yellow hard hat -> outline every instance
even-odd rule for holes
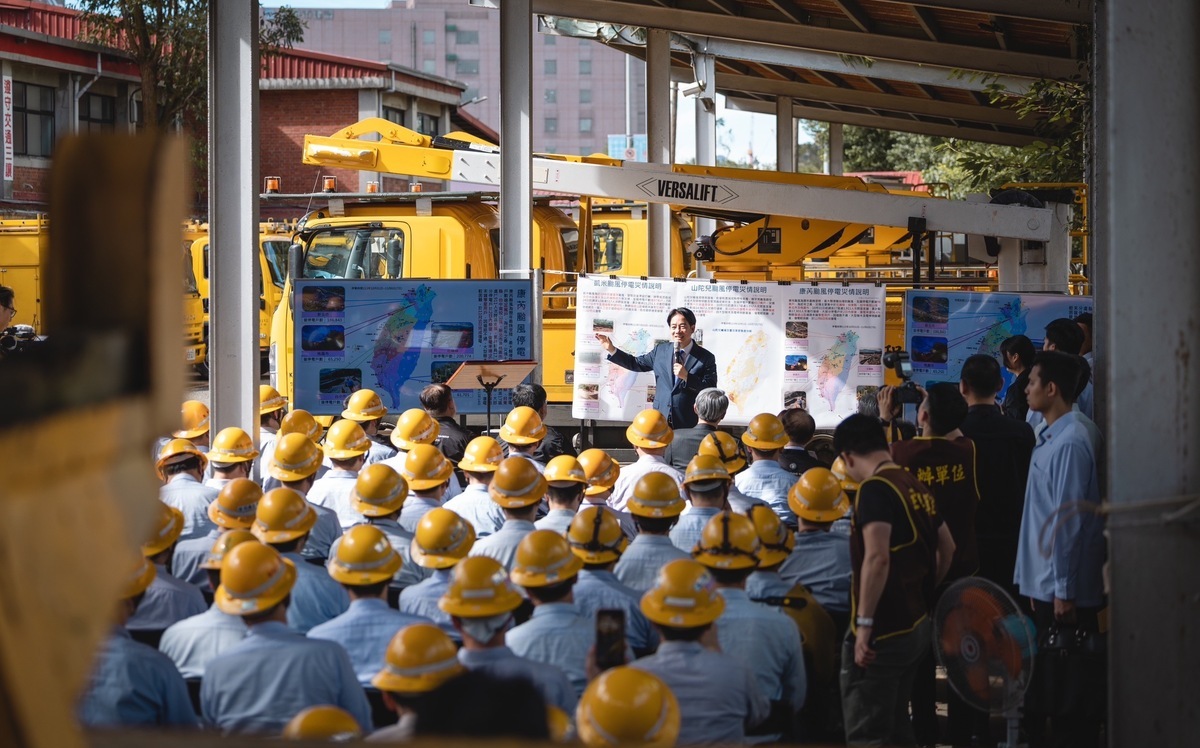
[[[283,417],[277,435],[280,439],[285,435],[292,433],[298,433],[302,434],[315,443],[321,436],[323,429],[309,411],[301,409],[294,409]]]
[[[645,474],[635,484],[626,508],[631,515],[649,518],[668,518],[680,516],[685,507],[685,503],[680,494],[679,486],[673,478],[665,473],[655,471]]]
[[[663,626],[685,628],[704,626],[718,620],[725,607],[724,599],[716,592],[715,581],[707,568],[692,559],[676,559],[664,565],[660,571],[654,587],[643,595],[640,605],[642,612],[651,621]]]
[[[155,522],[150,535],[141,546],[143,555],[148,558],[156,555],[168,549],[178,540],[184,530],[185,520],[183,513],[178,509],[158,501],[155,513]]]
[[[335,556],[328,561],[328,574],[341,584],[359,586],[370,585],[390,580],[403,564],[403,560],[392,546],[387,536],[377,527],[367,524],[352,526],[341,537]]]
[[[220,463],[239,463],[252,461],[260,454],[248,433],[238,427],[228,427],[223,429],[214,437],[207,456],[210,461]]]
[[[829,468],[815,467],[804,472],[788,492],[788,504],[793,513],[806,520],[814,522],[832,522],[844,516],[849,508],[849,500],[842,488],[842,484]]]
[[[757,504],[750,506],[747,516],[753,524],[760,543],[758,555],[760,567],[774,567],[788,558],[795,546],[795,535],[780,519],[778,515],[767,505]]]
[[[752,448],[763,450],[776,450],[786,446],[789,440],[781,420],[776,415],[769,413],[760,413],[752,418],[741,438],[742,442]]]
[[[367,466],[361,470],[350,493],[351,509],[367,517],[384,517],[401,509],[408,495],[408,485],[404,478],[387,464],[376,463]]]
[[[488,487],[488,492],[493,502],[504,508],[511,509],[523,508],[539,502],[545,496],[548,486],[547,481],[531,461],[522,457],[509,457],[502,461]]]
[[[221,567],[220,584],[215,592],[214,601],[221,611],[231,615],[244,616],[263,612],[282,602],[290,593],[295,582],[297,572],[293,563],[288,559],[283,558],[275,549],[260,542],[243,542],[230,549],[225,556]]]
[[[435,441],[440,432],[440,425],[425,410],[418,408],[403,411],[390,435],[390,440],[394,446],[401,450],[411,450],[418,445],[431,444]]]
[[[509,412],[499,432],[500,439],[510,444],[522,445],[535,443],[544,439],[546,435],[546,430],[541,418],[535,410],[527,406],[518,406]]]
[[[317,514],[302,495],[292,489],[280,487],[265,493],[258,504],[255,521],[251,528],[252,533],[263,543],[285,543],[301,537],[310,532],[318,519]]]
[[[411,556],[416,563],[424,568],[437,569],[450,568],[466,558],[476,539],[475,530],[471,524],[451,510],[439,507],[427,511],[418,522],[411,547]]]
[[[406,481],[411,490],[420,491],[432,489],[450,480],[453,469],[452,465],[435,446],[427,444],[416,444],[407,453],[401,475]]]
[[[286,398],[281,395],[274,387],[268,384],[260,385],[259,392],[259,415],[265,415],[286,408],[288,403]]]
[[[585,490],[585,495],[596,495],[612,489],[620,475],[620,465],[604,451],[596,448],[591,448],[581,453],[577,459],[583,469],[589,485]]]
[[[593,564],[604,564],[617,560],[624,551],[628,544],[616,515],[605,507],[596,505],[589,505],[578,511],[567,529],[566,537],[574,554],[586,563]]]
[[[345,460],[351,459],[365,454],[369,451],[371,442],[362,427],[356,422],[352,420],[339,420],[332,425],[326,434],[323,446],[323,451],[330,459]]]
[[[513,582],[522,587],[545,587],[559,584],[575,577],[583,566],[583,562],[572,550],[565,537],[551,530],[536,530],[523,537],[516,550],[515,558],[510,575]]]
[[[160,450],[155,465],[157,473],[160,479],[165,481],[167,477],[164,471],[165,467],[193,458],[198,459],[200,472],[204,471],[207,465],[207,457],[190,441],[184,438],[174,438],[165,443]]]
[[[345,409],[341,413],[341,418],[359,422],[366,422],[380,419],[389,412],[383,404],[378,394],[370,389],[364,388],[356,391],[348,398]]]
[[[834,460],[830,468],[831,472],[838,478],[844,491],[857,491],[859,486],[854,480],[847,475],[845,464],[842,458],[838,455]]]
[[[146,591],[157,575],[157,568],[144,556],[135,561],[128,576],[125,580],[120,595],[120,599],[127,599],[135,597]]]
[[[672,748],[677,740],[681,725],[681,716],[678,702],[669,687],[654,674],[633,667],[621,666],[603,672],[589,683],[580,700],[576,710],[576,727],[580,740],[589,748],[616,748],[620,746],[645,746],[649,748]]]
[[[547,482],[552,484],[557,482],[576,483],[586,485],[588,481],[583,468],[575,457],[564,454],[555,457],[548,462],[545,468],[544,476]]]
[[[254,481],[244,478],[235,478],[221,488],[216,499],[209,504],[207,512],[209,518],[218,526],[227,529],[248,529],[252,526],[256,516],[257,506],[263,495],[261,487]]]
[[[697,454],[714,457],[720,460],[730,475],[735,474],[746,466],[746,461],[742,455],[737,441],[733,436],[723,431],[717,431],[705,436],[700,443]]]
[[[189,400],[182,403],[181,414],[182,427],[178,430],[171,433],[173,437],[185,439],[192,439],[208,433],[210,428],[210,412],[208,406],[198,400]]]
[[[646,448],[666,448],[673,439],[673,432],[665,416],[659,411],[652,409],[646,409],[638,413],[626,431],[627,440],[634,446]]]
[[[341,742],[362,738],[362,730],[353,716],[342,708],[330,705],[319,705],[305,709],[293,717],[284,728],[282,735],[284,739]]]
[[[258,541],[250,530],[238,529],[224,531],[217,539],[199,567],[208,570],[220,570],[224,559],[232,548],[241,543],[249,541]]]
[[[436,625],[429,623],[416,623],[399,630],[390,640],[385,656],[385,666],[373,678],[371,682],[378,689],[392,693],[411,694],[424,693],[434,690],[447,681],[465,672],[465,668],[458,659],[456,646],[449,636]]]
[[[573,730],[570,716],[563,709],[547,703],[546,707],[547,717],[547,725],[551,742],[558,743],[565,743],[572,742],[571,738]]]
[[[498,561],[486,556],[474,556],[463,559],[455,566],[453,578],[446,592],[439,600],[439,608],[449,615],[464,618],[482,618],[510,612],[520,606],[522,598],[511,583],[504,568]]]
[[[723,511],[710,519],[702,530],[701,537],[692,554],[696,561],[710,568],[732,570],[753,568],[759,565],[758,554],[760,543],[753,521],[744,516],[735,514],[730,511]]]
[[[316,473],[319,469],[322,462],[322,454],[317,445],[305,436],[298,433],[292,433],[283,436],[277,440],[268,470],[271,476],[281,481],[300,481]]]
[[[720,480],[728,482],[733,480],[725,466],[719,458],[703,454],[698,454],[688,462],[683,482],[685,486],[693,483]]]
[[[498,441],[488,436],[482,436],[472,439],[466,446],[463,457],[457,467],[466,472],[495,472],[503,458],[503,451]]]

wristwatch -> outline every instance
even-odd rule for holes
[[[859,616],[861,617],[856,617],[856,627],[869,627],[873,628],[874,624],[874,618],[864,617]]]

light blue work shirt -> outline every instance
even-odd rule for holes
[[[318,559],[324,562],[329,556],[334,543],[342,534],[342,529],[337,516],[333,511],[308,502],[317,514],[317,520],[309,534],[308,539],[301,553],[302,557]]]
[[[558,707],[570,715],[574,714],[578,698],[566,674],[557,666],[519,657],[507,646],[484,649],[459,649],[458,656],[460,663],[470,670],[477,670],[495,678],[522,678],[533,684],[547,704]]]
[[[204,612],[173,624],[165,632],[159,644],[159,651],[171,658],[183,678],[202,678],[208,662],[242,640],[247,630],[242,618],[224,613],[213,604]]]
[[[757,497],[746,495],[739,490],[736,485],[730,485],[727,500],[730,506],[731,511],[744,516],[748,516],[751,507],[755,505],[770,506],[766,501]]]
[[[167,572],[165,566],[156,564],[156,576],[147,589],[134,614],[126,623],[125,628],[129,630],[148,631],[162,631],[177,622],[206,611],[207,604],[198,588],[179,579]]]
[[[789,616],[775,609],[752,601],[746,590],[734,588],[719,588],[718,592],[725,600],[725,609],[717,622],[717,632],[722,651],[739,658],[754,673],[760,692],[772,702],[781,702],[796,712],[803,706],[806,694],[806,678],[800,633],[796,624]]]
[[[417,623],[431,623],[426,618],[409,615],[390,608],[384,599],[354,599],[345,613],[331,620],[310,629],[307,636],[313,639],[321,639],[338,643],[346,649],[359,681],[364,688],[371,686],[371,680],[383,669],[388,646],[395,633],[409,625]]]
[[[1094,389],[1090,380],[1074,403],[1071,409],[1080,411],[1091,421],[1094,415]],[[1026,420],[1034,429],[1036,434],[1044,426],[1045,420],[1043,414],[1030,408],[1026,415]]]
[[[276,430],[260,426],[259,455],[253,460],[249,479],[262,485],[265,473],[264,469],[273,455],[278,436]]]
[[[795,532],[796,544],[792,552],[779,567],[779,574],[785,582],[792,586],[800,584],[807,588],[826,611],[832,613],[848,613],[850,609],[852,567],[851,562],[849,536],[835,531]]]
[[[631,666],[658,676],[671,690],[679,704],[682,720],[676,745],[729,744],[745,742],[745,726],[754,726],[768,717],[770,708],[769,700],[761,692],[750,669],[738,657],[708,649],[698,642],[662,642],[655,654],[636,660]]]
[[[192,585],[205,586],[208,580],[206,570],[201,567],[216,541],[225,530],[214,525],[206,535],[178,542],[172,555],[171,570],[173,576]]]
[[[638,534],[629,545],[614,567],[613,573],[620,582],[637,593],[643,593],[655,586],[659,572],[664,565],[673,560],[691,558],[690,554],[676,547],[668,535],[653,535],[642,532]]]
[[[623,534],[630,540],[637,536],[638,532],[637,528],[632,516],[629,512],[616,510],[604,503],[592,503],[586,495],[580,507],[580,511],[591,506],[601,506],[616,518],[620,524]]]
[[[497,560],[507,571],[511,571],[517,548],[522,539],[536,529],[532,522],[525,520],[507,519],[498,532],[476,541],[469,552],[469,556],[486,556]]]
[[[201,689],[201,704],[204,721],[226,733],[254,733],[279,734],[292,717],[310,706],[329,705],[341,707],[352,715],[365,733],[372,729],[371,709],[345,650],[339,644],[306,638],[276,620],[252,626],[242,641],[208,663]]]
[[[262,481],[262,486],[264,493],[276,488],[283,487],[282,481],[268,474],[263,476]],[[330,468],[322,464],[318,468],[314,476],[314,480],[318,480],[324,476]],[[265,465],[270,463],[262,463]]]
[[[365,523],[375,526],[385,534],[392,546],[401,557],[403,562],[401,567],[393,577],[393,585],[401,587],[405,587],[416,584],[429,576],[432,571],[419,566],[412,558],[412,547],[413,535],[405,530],[394,519],[380,518],[368,518]],[[341,538],[333,544],[330,553],[330,559],[336,557]]]
[[[511,449],[511,444],[507,456],[510,457],[516,457],[524,459],[530,462],[538,470],[539,474],[544,474],[545,469],[545,465],[537,460],[535,458],[532,454],[525,453],[516,451],[515,449]]]
[[[549,530],[564,536],[577,512],[567,509],[550,509],[550,511],[543,517],[535,522],[535,528],[541,530]]]
[[[405,500],[398,519],[400,526],[409,533],[414,533],[422,517],[432,509],[442,506],[442,500],[417,496],[410,494]]]
[[[487,486],[480,484],[468,484],[462,493],[444,503],[443,507],[454,512],[474,528],[477,539],[497,532],[504,523],[506,518],[502,508],[489,497]]]
[[[170,481],[159,488],[159,497],[164,503],[181,511],[184,517],[184,527],[180,539],[187,539],[204,536],[215,525],[208,517],[208,505],[218,496],[218,490],[205,486],[189,474],[181,473],[170,477]]]
[[[690,556],[691,552],[700,541],[703,530],[710,520],[721,513],[721,509],[710,507],[703,507],[691,506],[679,519],[669,534],[669,539],[676,547]]]
[[[291,592],[291,601],[287,612],[288,626],[299,633],[304,634],[317,625],[337,617],[348,609],[350,602],[348,594],[343,587],[329,576],[325,567],[309,563],[299,554],[292,552],[281,555],[293,562],[297,571],[296,580]]]
[[[505,637],[506,644],[518,656],[537,662],[550,664],[559,667],[567,676],[577,697],[581,696],[588,682],[586,671],[588,654],[595,641],[595,627],[594,620],[582,614],[573,603],[556,602],[537,605],[528,621],[508,631]]]
[[[798,476],[785,469],[776,459],[761,459],[754,462],[746,469],[734,476],[734,483],[738,490],[747,496],[765,501],[776,513],[784,523],[794,527],[798,521],[788,505],[788,494],[793,485],[798,481]]]
[[[620,511],[625,511],[629,500],[632,496],[633,488],[641,477],[652,472],[663,472],[674,479],[682,494],[682,486],[683,474],[667,463],[659,455],[639,455],[638,460],[628,466],[623,466],[607,502],[610,507]]]
[[[357,482],[358,472],[334,468],[314,483],[307,496],[309,502],[334,512],[343,531],[364,521],[365,517],[350,507],[350,494]]]
[[[133,640],[126,629],[118,627],[110,635],[97,653],[88,687],[77,707],[78,720],[84,727],[101,728],[132,727],[196,727],[197,721],[185,682],[169,658],[153,648]]]
[[[629,646],[637,652],[652,651],[657,644],[658,638],[649,621],[640,610],[640,594],[621,583],[611,571],[582,569],[579,573],[573,592],[576,606],[582,614],[594,620],[598,611],[602,609],[619,609],[625,611],[626,635]]]
[[[795,586],[787,583],[776,570],[756,570],[747,578],[746,587],[746,593],[753,600],[771,597],[786,597]]]
[[[383,462],[397,454],[397,450],[393,447],[381,443],[372,437],[369,437],[371,444],[367,456],[366,464],[369,465]]]
[[[453,568],[433,570],[431,576],[415,585],[404,588],[399,596],[398,607],[400,611],[410,615],[424,617],[434,622],[449,636],[456,641],[461,641],[461,635],[453,626],[450,615],[439,609],[438,602],[448,589],[453,577]]]
[[[1038,437],[1032,456],[1019,536],[1014,581],[1023,595],[1048,604],[1054,599],[1069,600],[1082,607],[1097,607],[1103,603],[1102,568],[1106,555],[1103,521],[1094,512],[1100,501],[1093,441],[1077,413],[1068,412],[1045,429]],[[1043,544],[1049,552],[1048,559],[1043,552]]]

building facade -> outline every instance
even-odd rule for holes
[[[493,129],[500,126],[500,50],[499,11],[469,5],[465,0],[394,0],[390,9],[339,9],[332,1],[328,9],[295,9],[307,26],[301,48],[389,62],[428,74],[464,82],[464,109]],[[645,88],[644,63],[631,59],[628,83],[626,55],[593,41],[535,33],[532,54],[533,76],[533,107],[532,138],[535,151],[576,155],[607,152],[608,135],[626,134],[627,100],[633,133],[645,133]]]

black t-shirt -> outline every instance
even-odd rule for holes
[[[875,522],[883,522],[892,526],[889,544],[890,560],[887,579],[874,613],[874,635],[877,639],[909,632],[928,614],[933,597],[936,572],[937,533],[942,521],[937,512],[935,500],[927,487],[901,467],[889,467],[881,470],[860,484],[854,506],[851,537],[852,583],[852,630],[857,613],[865,548],[862,527]]]
[[[976,514],[981,500],[976,471],[976,452],[974,443],[968,438],[948,439],[940,437],[919,437],[891,443],[891,452],[894,460],[912,474],[930,490],[935,499],[939,515],[948,526],[955,543],[954,557],[945,582],[976,574],[979,569],[979,555],[976,537]]]
[[[804,448],[785,448],[780,452],[779,463],[788,471],[797,475],[801,475],[808,470],[815,467],[827,467]]]

